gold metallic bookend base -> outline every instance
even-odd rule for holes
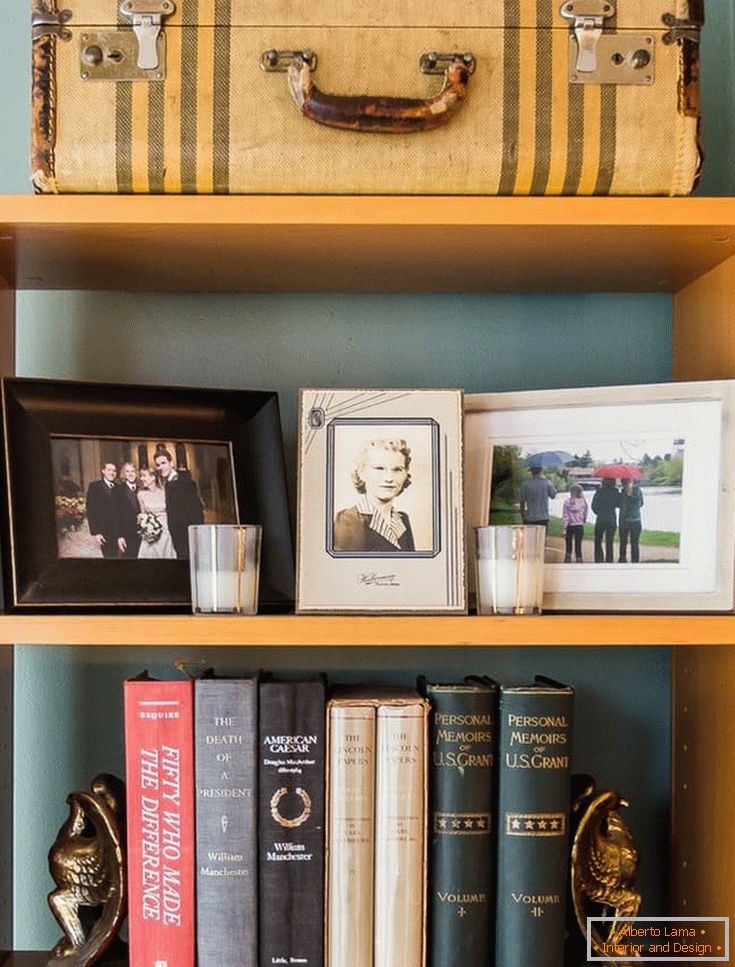
[[[69,818],[62,826],[49,853],[49,869],[58,888],[48,895],[48,903],[64,934],[51,953],[46,967],[88,967],[99,962],[116,938],[126,911],[127,901],[124,871],[125,790],[121,780],[112,775],[100,774],[92,782],[90,791],[73,792],[66,798],[70,808]]]
[[[587,939],[587,916],[626,917],[637,916],[641,905],[641,897],[634,887],[639,865],[638,853],[633,836],[618,810],[629,805],[620,794],[612,790],[597,791],[594,779],[588,776],[576,776],[575,781],[575,793],[572,804],[572,813],[576,824],[571,853],[571,893],[574,912],[583,937]],[[592,928],[592,944],[599,948],[595,956],[618,943],[624,923],[613,923],[606,936]]]

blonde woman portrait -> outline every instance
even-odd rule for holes
[[[380,438],[369,441],[357,454],[351,474],[351,479],[357,495],[354,505],[339,511],[334,518],[333,551],[385,553],[410,552],[416,550],[409,515],[393,505],[411,484],[411,451],[405,439]]]

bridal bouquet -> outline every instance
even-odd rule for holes
[[[58,495],[54,498],[57,532],[62,535],[78,530],[84,521],[86,504],[85,498],[81,496],[73,497]]]
[[[159,518],[154,513],[148,512],[143,512],[138,514],[137,519],[137,532],[145,542],[151,544],[156,542],[160,537],[162,533],[163,527]]]

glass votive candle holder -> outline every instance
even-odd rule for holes
[[[506,614],[527,615],[540,614],[542,610],[544,557],[546,529],[543,525],[495,525],[475,528],[476,540],[476,582],[478,614]]]
[[[189,525],[188,532],[189,540],[192,610],[195,614],[257,614],[262,529],[260,525],[202,525]]]

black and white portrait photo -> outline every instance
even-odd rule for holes
[[[172,440],[167,441],[53,437],[51,443],[54,478],[54,511],[59,558],[82,558],[158,560],[188,559],[188,527],[193,524],[237,522],[232,459],[228,445]]]
[[[438,540],[438,494],[435,487],[438,465],[438,444],[437,425],[431,420],[402,423],[386,423],[347,419],[334,421],[329,429],[331,436],[328,457],[333,484],[331,495],[332,527],[330,552],[365,555],[424,554],[436,552]]]

